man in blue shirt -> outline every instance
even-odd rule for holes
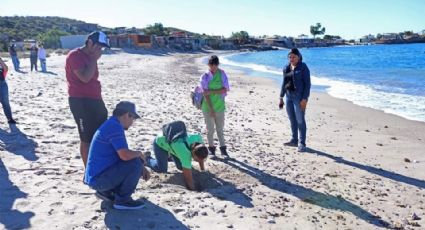
[[[144,206],[144,202],[133,200],[131,197],[137,186],[139,180],[142,175],[144,180],[148,180],[150,176],[148,170],[144,167],[145,157],[142,152],[129,150],[124,131],[129,128],[133,124],[134,120],[141,117],[136,112],[135,106],[132,102],[123,101],[118,104],[113,112],[113,116],[103,123],[96,132],[90,146],[87,167],[85,173],[84,183],[88,185],[96,191],[96,196],[107,201],[112,201],[114,209],[138,209]]]

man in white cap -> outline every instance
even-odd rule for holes
[[[88,35],[87,39],[84,46],[70,51],[67,58],[65,67],[68,86],[69,102],[70,109],[77,124],[80,138],[80,153],[85,167],[86,166],[89,146],[94,134],[99,127],[107,118],[107,110],[101,96],[101,85],[98,79],[99,75],[97,61],[102,56],[102,49],[110,47],[108,38],[103,32],[97,31]]]

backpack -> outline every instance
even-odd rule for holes
[[[163,135],[166,139],[167,142],[170,146],[173,152],[175,153],[174,149],[172,148],[171,143],[181,138],[183,138],[183,142],[189,151],[190,150],[191,150],[186,140],[187,134],[187,132],[185,124],[183,121],[176,121],[165,124],[162,128],[163,134]]]
[[[190,96],[192,101],[193,107],[194,105],[197,109],[201,109],[202,107],[202,103],[204,98],[203,95],[202,90],[200,86],[198,86],[191,92]]]

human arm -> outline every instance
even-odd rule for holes
[[[205,171],[205,167],[204,162],[203,160],[199,162],[199,166],[201,170],[201,171]]]
[[[204,90],[204,95],[218,94],[222,94],[227,93],[228,90],[227,89],[223,87],[223,88],[216,90]]]
[[[308,98],[310,94],[311,83],[310,72],[307,66],[303,62],[304,68],[304,69],[302,72],[302,79],[304,83],[304,86],[302,95],[302,99],[300,103],[301,108],[304,112],[305,111],[307,104]]]
[[[78,78],[80,80],[85,83],[87,83],[94,77],[96,69],[97,69],[97,60],[93,59],[90,59],[89,63],[84,67],[80,69],[74,69],[73,72]]]
[[[117,151],[120,159],[124,161],[128,161],[139,157],[145,162],[144,156],[142,152],[138,151],[128,150],[130,149],[122,148],[124,149],[120,149]]]
[[[85,83],[88,83],[94,76],[97,69],[97,60],[100,58],[101,54],[101,50],[96,50],[94,51],[89,56],[89,60],[87,64],[85,64],[79,68],[78,67],[72,70],[74,74],[78,77],[78,79]]]
[[[8,67],[0,57],[0,64],[5,72],[9,71],[8,70]]]
[[[193,179],[192,170],[190,169],[183,168],[183,170],[182,170],[185,183],[186,187],[190,190],[192,191],[195,190],[194,182]]]
[[[281,87],[280,95],[279,104],[279,109],[282,109],[284,105],[284,103],[283,99],[285,95],[285,90],[286,92],[285,86],[286,82],[285,81],[286,77],[285,79],[285,73],[286,67],[283,71],[283,79]]]

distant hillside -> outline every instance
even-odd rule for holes
[[[25,16],[27,17],[19,16],[14,16],[10,17],[0,17],[0,49],[7,47],[8,42],[12,40],[21,41],[28,39],[39,39],[50,31],[60,31],[61,34],[76,34],[87,33],[99,28],[97,24],[92,24],[77,20],[67,18],[57,17],[47,17]]]
[[[7,37],[10,39],[14,39],[18,41],[21,41],[25,39],[34,39],[42,33],[46,33],[50,30],[55,29],[61,30],[71,34],[77,34],[83,32],[87,32],[82,28],[78,26],[87,23],[82,21],[67,18],[57,17],[43,17],[29,16],[25,17],[19,16],[14,16],[12,17],[0,17],[0,33],[2,37]]]
[[[51,48],[55,49],[60,47],[59,41],[59,37],[64,35],[83,34],[87,34],[95,30],[103,30],[109,34],[115,34],[122,33],[122,31],[135,33],[143,31],[147,34],[158,35],[168,35],[173,31],[181,31],[191,36],[201,36],[203,35],[171,27],[163,27],[161,23],[156,23],[153,25],[149,25],[145,28],[140,29],[132,27],[127,30],[123,27],[119,28],[112,28],[102,27],[96,24],[91,23],[87,23],[83,21],[68,18],[47,16],[48,17],[30,16],[0,16],[0,51],[7,51],[8,45],[10,41],[14,40],[18,42],[28,39],[32,39],[43,42],[46,48]]]

